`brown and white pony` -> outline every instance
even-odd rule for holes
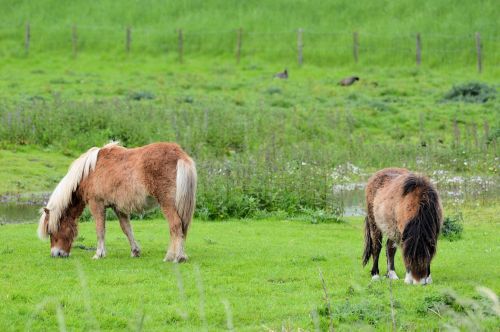
[[[129,220],[130,213],[143,210],[152,199],[159,204],[170,225],[170,245],[165,257],[165,261],[181,262],[188,259],[184,251],[184,243],[194,210],[197,179],[195,163],[176,143],[156,143],[137,148],[127,149],[115,143],[111,143],[101,148],[91,148],[72,163],[67,174],[56,187],[41,215],[37,233],[42,240],[50,235],[51,245],[51,256],[56,257],[68,257],[73,241],[77,234],[77,220],[87,204],[96,223],[97,247],[94,260],[106,256],[105,241],[105,209],[110,206],[117,215],[122,229],[130,243],[132,257],[140,256],[140,248],[135,240]]]
[[[438,194],[432,183],[425,177],[412,173],[405,169],[399,168],[386,168],[375,173],[369,180],[366,188],[367,214],[365,221],[365,247],[363,257],[363,267],[367,264],[371,255],[373,259],[373,266],[371,271],[372,279],[379,279],[378,259],[382,246],[382,233],[387,236],[386,250],[388,275],[389,279],[398,279],[394,266],[394,261],[397,245],[401,245],[406,269],[405,282],[409,284],[415,283],[426,284],[432,282],[430,267],[431,261],[436,252],[437,241],[442,223],[442,208]]]

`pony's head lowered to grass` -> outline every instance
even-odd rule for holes
[[[46,207],[42,208],[38,228],[38,235],[42,240],[50,236],[51,244],[51,256],[56,257],[66,257],[69,255],[73,241],[77,234],[77,219],[81,214],[85,206],[85,204],[78,191],[80,182],[87,177],[90,172],[94,170],[97,160],[99,148],[91,148],[72,163],[67,173],[57,186],[51,195]]]

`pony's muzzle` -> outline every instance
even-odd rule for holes
[[[54,257],[60,257],[64,258],[69,256],[69,253],[68,253],[62,249],[55,247],[53,248],[51,248],[51,256]]]

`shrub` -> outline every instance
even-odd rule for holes
[[[458,101],[472,103],[484,103],[496,97],[496,89],[493,87],[486,84],[481,83],[477,82],[469,82],[461,85],[453,86],[451,90],[445,95],[444,100],[447,101]]]
[[[441,232],[442,236],[450,241],[454,241],[460,239],[461,239],[463,231],[463,217],[461,213],[451,216],[447,216],[445,217]]]
[[[129,96],[130,99],[138,101],[143,100],[151,100],[155,98],[154,94],[148,91],[135,91],[137,92],[132,92]]]
[[[316,209],[302,208],[301,211],[307,218],[312,224],[327,223],[341,223],[345,221],[342,218],[342,209],[336,209],[332,211],[326,211],[322,209]]]

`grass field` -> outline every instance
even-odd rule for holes
[[[301,208],[335,210],[338,199],[330,189],[335,185],[365,181],[374,170],[390,166],[402,166],[431,175],[445,171],[450,179],[456,176],[482,176],[495,179],[499,169],[497,140],[500,135],[500,99],[492,97],[483,103],[445,101],[446,94],[456,85],[479,80],[494,88],[496,75],[490,72],[480,76],[472,71],[466,72],[421,70],[404,68],[334,68],[327,70],[312,66],[289,68],[291,77],[286,81],[272,79],[272,75],[283,67],[262,62],[238,67],[223,61],[197,59],[182,66],[160,62],[161,58],[124,59],[117,63],[94,55],[69,61],[63,57],[32,59],[12,59],[2,66],[0,88],[3,101],[0,105],[0,145],[7,151],[2,154],[7,167],[3,173],[7,178],[0,187],[2,192],[51,191],[71,160],[92,146],[101,146],[112,138],[129,147],[160,141],[176,141],[197,161],[200,178],[197,214],[204,219],[218,219],[232,217],[250,217],[263,211],[284,211],[289,214],[300,212]],[[19,164],[13,151],[24,156],[24,168],[32,168],[36,171],[20,172],[15,178],[9,177],[11,167]],[[337,80],[353,73],[361,77],[359,84],[346,88],[337,85]],[[49,170],[46,164],[38,161],[52,159],[48,164],[58,168]],[[351,164],[359,171],[354,174],[346,170]],[[481,195],[491,196],[491,191],[480,190]],[[69,157],[53,158],[57,154]],[[33,181],[33,174],[41,176]]]
[[[63,321],[69,330],[115,330],[120,329],[141,330],[222,330],[227,328],[227,307],[235,330],[314,330],[314,317],[318,316],[322,330],[328,327],[328,317],[319,269],[323,274],[332,308],[334,326],[339,330],[365,329],[390,330],[392,325],[389,283],[385,278],[378,282],[371,282],[368,268],[361,268],[362,223],[360,218],[350,218],[346,223],[315,225],[302,221],[260,220],[234,220],[227,222],[194,222],[188,238],[187,249],[190,260],[187,264],[175,265],[162,262],[167,242],[167,226],[164,220],[153,220],[134,223],[134,230],[143,250],[141,259],[130,258],[128,244],[117,223],[109,222],[107,239],[108,257],[99,261],[91,260],[93,252],[74,248],[70,259],[50,259],[49,245],[36,239],[36,225],[1,225],[0,240],[0,329],[5,332],[27,329],[43,330],[52,329]],[[476,286],[485,286],[498,293],[500,289],[498,262],[500,258],[497,237],[499,222],[497,206],[479,210],[466,210],[464,216],[466,221],[463,239],[453,242],[441,239],[433,267],[434,284],[425,287],[405,285],[401,279],[392,284],[393,302],[397,328],[411,331],[439,329],[448,324],[466,329],[493,330],[500,322],[498,316],[494,316],[491,302],[476,291]],[[82,223],[76,245],[95,247],[94,223]],[[404,274],[400,254],[396,258],[396,269],[400,277]],[[381,271],[385,271],[385,258],[381,258]]]
[[[0,331],[37,330],[170,330],[214,330],[271,331],[328,330],[330,315],[320,275],[324,276],[335,330],[391,330],[395,321],[397,330],[496,330],[500,324],[497,308],[478,286],[500,293],[499,247],[500,139],[500,43],[497,2],[485,0],[460,4],[447,0],[425,3],[409,0],[396,2],[310,1],[131,1],[69,2],[0,0],[0,203],[12,201],[3,211],[16,211],[16,201],[36,203],[56,186],[73,160],[89,148],[117,140],[129,148],[157,141],[174,141],[180,144],[197,162],[198,182],[196,217],[187,242],[188,264],[176,265],[161,262],[167,246],[167,226],[158,211],[135,217],[150,219],[134,221],[135,232],[144,254],[139,260],[130,258],[127,242],[116,221],[109,221],[107,241],[108,257],[98,262],[91,259],[93,252],[82,248],[95,246],[94,223],[83,222],[70,259],[58,260],[49,257],[49,244],[36,240],[36,224],[9,224],[8,218],[0,217]],[[429,175],[440,191],[446,218],[463,215],[464,237],[457,241],[441,240],[433,267],[434,284],[424,287],[407,286],[403,282],[371,281],[368,268],[361,268],[362,216],[346,217],[349,208],[363,201],[362,186],[374,171],[390,166],[407,168]],[[304,28],[304,65],[297,65],[297,28]],[[481,33],[483,72],[477,73],[475,33]],[[415,66],[415,33],[422,36],[422,65]],[[236,30],[243,28],[240,64],[235,60]],[[353,74],[361,79],[351,87],[340,87],[337,81]],[[480,86],[468,98],[452,99],[450,93]],[[178,62],[178,29],[183,29],[184,45],[183,63]],[[359,32],[359,63],[353,61],[353,31]],[[125,52],[125,27],[131,26],[131,51]],[[25,23],[30,23],[30,51],[25,51]],[[71,30],[76,25],[78,54],[73,54]],[[288,67],[289,80],[273,79],[273,75]],[[395,265],[400,278],[404,275],[399,251]],[[385,272],[385,257],[379,267]],[[87,210],[82,219],[91,219]]]
[[[2,165],[0,169],[0,193],[37,193],[50,191],[61,180],[61,174],[65,173],[72,159],[59,153],[24,147],[7,150],[0,150],[0,161]],[[16,173],[19,175],[15,177],[11,175]]]
[[[485,69],[498,68],[500,46],[497,3],[491,0],[467,1],[458,6],[452,0],[440,0],[429,3],[407,0],[397,2],[385,1],[374,3],[343,0],[331,1],[291,1],[279,0],[270,2],[250,1],[228,3],[222,0],[169,2],[153,0],[139,2],[128,0],[118,3],[108,0],[95,3],[76,1],[61,6],[57,1],[47,0],[37,2],[8,0],[2,2],[0,33],[2,37],[0,55],[25,57],[24,42],[25,24],[30,21],[31,31],[30,57],[43,53],[72,55],[72,26],[77,25],[79,53],[97,53],[115,56],[125,52],[125,27],[132,27],[131,56],[164,55],[176,60],[178,38],[176,29],[184,29],[184,59],[200,56],[220,57],[234,59],[237,28],[243,28],[242,60],[262,59],[274,63],[278,60],[288,66],[296,62],[297,29],[304,28],[304,62],[322,66],[343,66],[353,62],[352,49],[352,32],[358,30],[360,38],[360,65],[392,66],[397,65],[409,66],[415,64],[415,34],[421,33],[423,42],[422,63],[427,67],[475,68],[475,32],[481,32]]]

